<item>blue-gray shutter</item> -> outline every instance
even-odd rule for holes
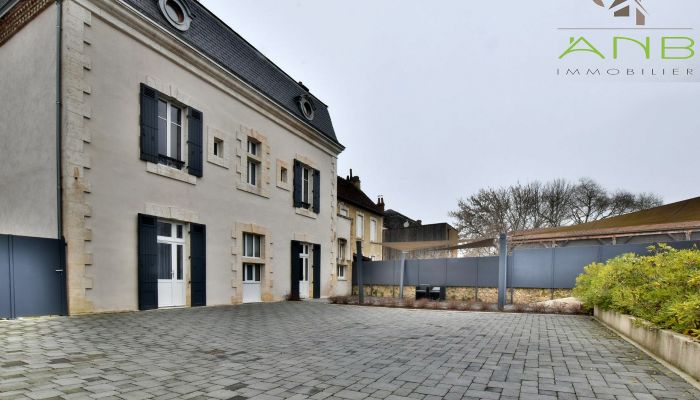
[[[157,239],[157,221],[156,217],[140,214],[138,216],[138,305],[140,310],[158,309],[158,262]]]
[[[189,107],[188,120],[188,174],[198,177],[203,177],[203,114],[199,111]]]
[[[159,158],[158,151],[158,99],[159,95],[157,91],[141,83],[140,100],[140,140],[141,160],[157,163]]]
[[[320,211],[320,202],[321,198],[320,183],[320,170],[313,170],[313,212],[319,215]]]
[[[291,301],[296,301],[300,300],[299,289],[299,282],[302,276],[302,262],[300,256],[301,251],[302,247],[301,243],[297,241],[291,241],[291,255],[290,259],[291,273],[291,285],[289,297],[288,299]]]
[[[302,183],[303,179],[302,172],[302,165],[300,161],[294,159],[293,174],[294,172],[293,181],[293,197],[294,207],[298,208],[302,207]]]
[[[190,241],[191,246],[190,250],[191,262],[191,306],[206,306],[206,229],[205,225],[195,224],[191,224]]]
[[[321,297],[321,246],[318,244],[314,244],[313,247],[313,298],[318,299]]]

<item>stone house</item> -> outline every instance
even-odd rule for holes
[[[336,161],[343,148],[336,137],[327,106],[195,0],[0,0],[0,92],[4,93],[0,108],[0,217],[0,234],[66,239],[67,295],[70,314],[282,300],[286,297],[322,297],[331,296],[337,261]]]
[[[342,289],[349,291],[351,287],[347,281],[351,276],[352,261],[357,255],[357,241],[361,241],[363,258],[377,261],[382,260],[382,232],[384,212],[384,201],[380,195],[376,204],[361,190],[361,181],[359,177],[352,175],[352,170],[347,178],[337,177],[338,224],[337,228],[338,244],[338,259],[337,276],[346,281],[342,283]]]

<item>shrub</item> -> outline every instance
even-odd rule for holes
[[[460,309],[460,307],[461,303],[455,299],[453,297],[447,304],[447,309],[452,310],[456,310]]]
[[[485,307],[484,303],[480,302],[474,302],[476,303],[472,303],[470,308],[471,308],[472,311],[481,311],[485,309]]]
[[[349,296],[332,296],[330,297],[329,298],[329,302],[332,304],[348,304],[350,300]]]
[[[416,300],[415,307],[418,308],[425,308],[428,306],[429,302],[429,300],[425,298],[423,298],[417,301]]]
[[[411,297],[407,298],[404,298],[402,302],[403,306],[409,308],[413,308],[415,305],[415,299]]]
[[[585,267],[584,272],[576,279],[576,287],[573,294],[581,300],[588,311],[597,305],[601,309],[615,311],[644,319],[661,328],[673,330],[700,338],[700,253],[699,249],[685,250],[677,250],[662,244],[649,248],[651,255],[641,256],[633,254],[626,254],[611,260],[604,264],[595,263]]]

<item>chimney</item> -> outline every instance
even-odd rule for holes
[[[350,169],[350,174],[348,179],[353,186],[359,190],[361,190],[361,182],[359,177],[353,175],[352,169]]]
[[[417,225],[422,225],[422,220],[418,220],[416,221]]]
[[[377,205],[381,210],[383,213],[385,210],[385,205],[384,200],[382,195],[379,195],[377,203]]]

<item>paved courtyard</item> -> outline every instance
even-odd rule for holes
[[[194,309],[167,310],[96,316],[0,321],[0,398],[110,398],[133,399],[158,398],[275,399],[527,399],[700,399],[700,392],[588,317],[576,316],[446,312],[339,306],[317,303],[280,303]]]

